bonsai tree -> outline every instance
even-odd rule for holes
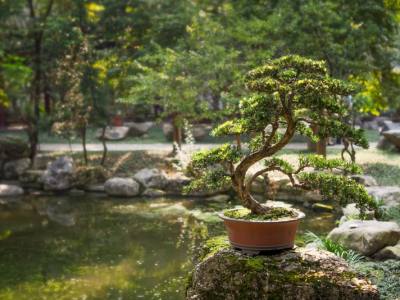
[[[243,205],[256,215],[270,214],[275,210],[258,202],[250,193],[251,184],[258,176],[265,175],[272,171],[278,171],[288,176],[293,187],[309,190],[319,190],[322,196],[339,201],[342,206],[351,201],[356,203],[362,214],[367,209],[375,209],[376,204],[363,187],[345,174],[361,172],[360,168],[355,164],[338,159],[327,159],[318,155],[301,156],[297,166],[273,156],[288,144],[295,133],[308,136],[315,141],[330,136],[339,136],[356,145],[366,148],[368,144],[361,130],[357,130],[343,122],[343,117],[347,112],[343,97],[353,93],[352,87],[342,81],[329,77],[325,63],[293,55],[269,61],[266,65],[254,69],[245,76],[246,87],[251,95],[242,100],[240,106],[240,117],[234,120],[229,120],[215,128],[211,134],[218,136],[226,135],[234,137],[238,135],[246,135],[250,137],[247,147],[240,147],[240,144],[226,144],[214,149],[198,152],[192,157],[191,168],[198,176],[187,188],[187,190],[217,189],[231,183]],[[259,162],[265,166],[250,176],[245,176],[250,167]],[[316,125],[319,129],[316,134],[312,129]]]

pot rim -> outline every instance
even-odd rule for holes
[[[290,209],[298,214],[297,216],[287,220],[248,220],[232,218],[226,216],[223,214],[227,211],[237,210],[239,208],[232,208],[234,209],[229,209],[219,213],[218,217],[225,221],[226,220],[232,221],[235,222],[254,223],[287,223],[297,221],[302,219],[305,218],[305,213],[299,210],[295,209]]]

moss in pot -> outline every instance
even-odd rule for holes
[[[271,60],[265,65],[254,69],[247,74],[245,81],[249,96],[241,100],[237,118],[225,122],[213,130],[213,136],[232,136],[233,144],[225,144],[214,149],[197,152],[192,158],[190,169],[197,175],[195,180],[188,186],[186,190],[218,190],[228,184],[232,185],[245,209],[227,211],[220,215],[226,226],[231,244],[237,248],[256,250],[283,249],[293,247],[296,232],[299,221],[304,216],[301,212],[286,208],[270,207],[259,202],[251,195],[251,186],[258,176],[268,176],[269,172],[278,171],[286,175],[295,189],[318,190],[323,197],[338,201],[343,206],[350,202],[355,202],[362,215],[366,210],[376,210],[376,204],[363,187],[347,176],[351,173],[358,173],[362,170],[357,165],[338,159],[329,159],[316,155],[299,156],[298,165],[293,165],[286,161],[276,157],[276,153],[284,148],[296,133],[307,136],[314,141],[332,136],[344,138],[354,144],[366,148],[368,144],[361,129],[354,129],[343,121],[348,113],[345,98],[353,92],[353,88],[344,82],[330,77],[324,61],[317,61],[293,55]],[[250,167],[261,162],[264,166],[253,174],[246,176]],[[251,138],[246,145],[241,145],[240,138],[243,134]],[[318,127],[317,134],[312,128]]]

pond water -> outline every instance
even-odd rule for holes
[[[87,195],[72,197],[30,197],[6,206],[0,206],[0,299],[24,300],[47,299],[87,299],[184,299],[187,274],[192,268],[202,243],[206,238],[224,233],[223,225],[216,216],[217,212],[227,207],[226,203],[188,199],[143,199],[132,201]],[[318,233],[325,233],[334,227],[335,216],[328,214],[316,214],[302,208],[308,216],[301,223],[300,233],[308,230]]]

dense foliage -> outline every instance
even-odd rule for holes
[[[81,93],[85,102],[105,104],[106,111],[94,110],[91,125],[98,126],[97,120],[108,121],[118,108],[115,103],[118,98],[130,103],[123,112],[135,111],[142,117],[154,117],[151,112],[154,104],[163,112],[162,116],[181,128],[183,117],[192,121],[216,118],[209,112],[234,113],[239,100],[244,93],[239,79],[248,70],[264,63],[265,59],[293,53],[326,61],[329,74],[341,79],[348,79],[361,87],[354,100],[354,108],[358,111],[375,113],[390,106],[394,108],[399,105],[399,77],[394,63],[399,56],[397,38],[399,7],[398,1],[369,0],[365,1],[324,0],[242,1],[223,0],[215,1],[171,0],[140,1],[136,0],[100,0],[94,1],[78,0],[10,0],[0,2],[0,105],[7,108],[11,121],[25,122],[28,126],[32,147],[38,142],[38,128],[48,128],[54,107],[69,100],[66,92],[71,83],[67,77],[62,83],[53,79],[59,77],[66,62],[79,59],[76,49],[86,48],[84,72],[78,71]]]
[[[213,132],[216,135],[241,135],[246,134],[252,137],[247,148],[240,145],[223,145],[218,148],[200,152],[194,155],[191,167],[198,172],[198,177],[189,188],[196,189],[202,188],[213,189],[230,179],[244,206],[256,214],[266,213],[270,209],[262,205],[251,196],[250,189],[252,183],[258,177],[272,171],[278,171],[288,176],[293,187],[310,190],[319,190],[323,197],[338,200],[342,206],[351,201],[356,202],[362,213],[367,209],[375,209],[375,203],[362,186],[345,175],[349,173],[360,173],[360,168],[353,164],[339,159],[326,159],[320,156],[306,156],[300,157],[298,165],[294,166],[283,160],[273,156],[290,142],[295,133],[308,136],[314,139],[336,136],[344,138],[361,147],[369,147],[360,129],[355,129],[342,121],[347,112],[344,98],[352,93],[352,87],[345,82],[329,77],[324,61],[317,61],[293,55],[269,61],[268,63],[249,72],[245,78],[246,87],[252,94],[240,101],[240,114],[235,120],[229,120],[216,128]],[[246,176],[250,167],[262,161],[265,166],[250,176]],[[319,128],[317,133],[312,132],[312,125]],[[337,175],[335,170],[341,171],[344,175]]]

